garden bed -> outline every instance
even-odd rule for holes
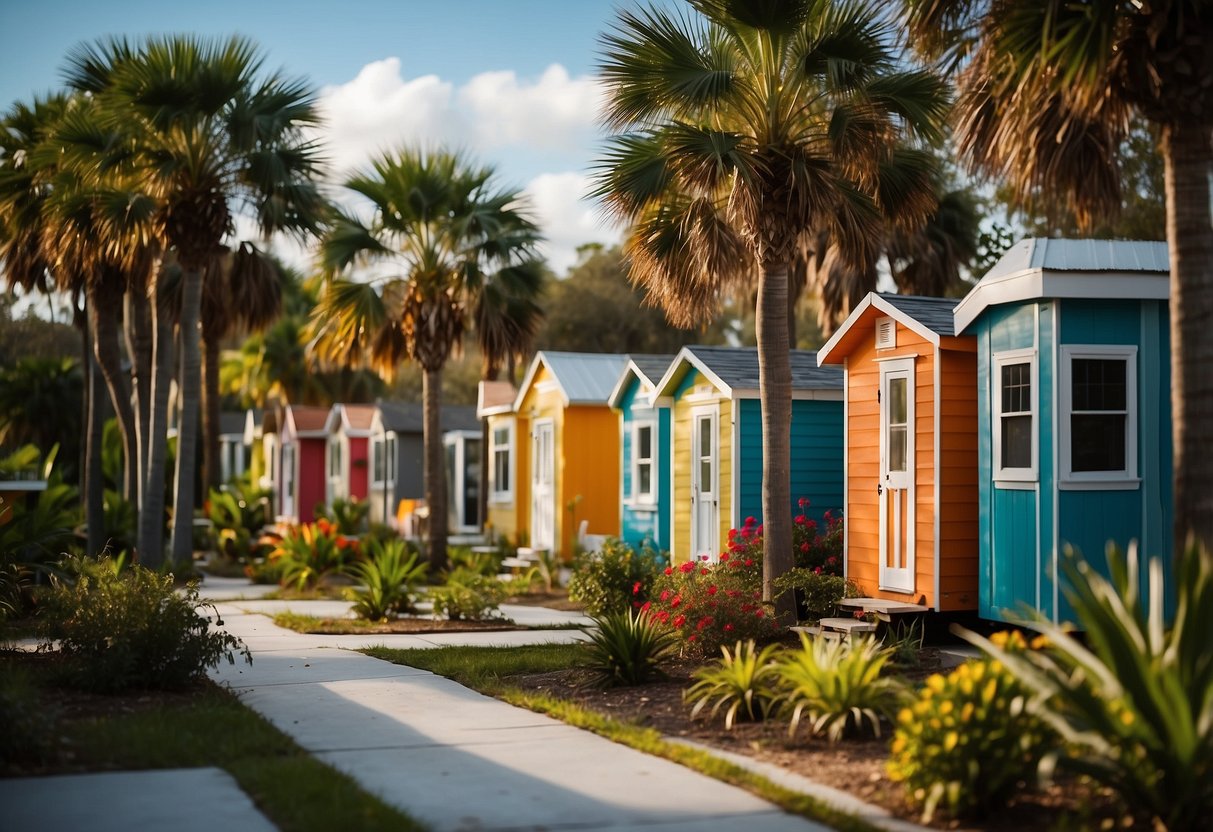
[[[276,625],[302,633],[325,635],[368,634],[429,634],[453,632],[486,632],[524,630],[530,628],[519,626],[508,620],[483,620],[479,621],[439,619],[420,616],[408,616],[377,622],[362,619],[340,618],[323,618],[292,613],[280,613],[273,618]]]

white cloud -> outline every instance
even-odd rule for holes
[[[577,246],[592,242],[611,244],[619,241],[620,233],[609,226],[596,206],[586,197],[590,184],[589,177],[573,172],[543,174],[532,180],[525,190],[537,219],[547,239],[542,251],[554,273],[561,277],[577,261]]]
[[[554,63],[533,83],[520,82],[513,71],[486,72],[474,77],[459,92],[459,103],[472,114],[477,146],[485,148],[516,144],[545,149],[580,150],[589,142],[599,112],[602,93],[598,80],[587,76],[571,79],[564,67]]]

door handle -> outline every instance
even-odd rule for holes
[[[878,495],[882,495],[883,493],[883,488],[882,484],[878,482],[877,487],[877,491]]]

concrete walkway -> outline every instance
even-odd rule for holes
[[[267,617],[253,612],[267,602],[230,601],[218,603],[227,630],[243,638],[254,654],[254,665],[220,666],[212,675],[315,756],[356,779],[365,788],[439,832],[471,830],[598,830],[626,828],[681,832],[806,830],[820,832],[826,828],[789,815],[747,792],[559,722],[479,694],[435,674],[370,658],[346,649],[371,644],[432,647],[447,644],[508,645],[565,642],[584,638],[583,632],[565,630],[401,636],[307,636],[275,627]],[[294,602],[292,608],[303,613],[303,603]]]

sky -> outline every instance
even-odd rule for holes
[[[579,244],[616,242],[620,234],[584,196],[602,135],[596,123],[601,91],[594,77],[599,35],[611,26],[618,0],[343,0],[336,2],[261,0],[200,0],[0,0],[0,107],[60,88],[64,59],[74,46],[109,35],[188,33],[205,36],[246,35],[260,45],[267,68],[306,78],[316,87],[326,124],[322,132],[336,181],[378,152],[409,142],[440,143],[470,152],[478,161],[496,166],[502,185],[524,190],[548,240],[544,253],[558,275],[574,263]],[[296,261],[302,255],[281,247],[278,252]]]

